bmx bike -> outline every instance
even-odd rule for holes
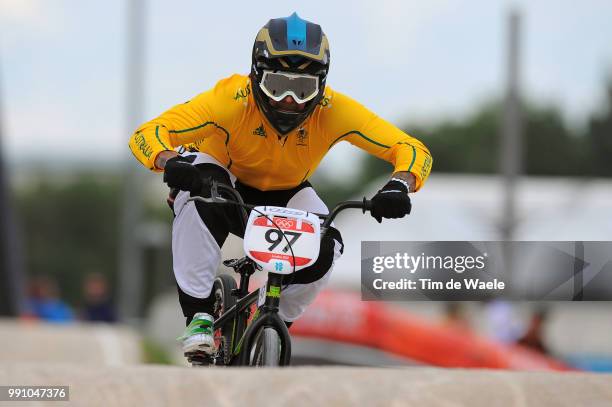
[[[311,213],[296,209],[271,206],[256,206],[245,204],[237,190],[209,178],[210,197],[193,196],[189,200],[211,204],[234,205],[239,206],[239,211],[245,231],[243,245],[246,257],[226,260],[222,263],[239,274],[239,285],[230,274],[220,274],[215,278],[212,290],[214,297],[213,326],[216,352],[211,355],[201,352],[192,352],[186,355],[192,366],[286,366],[290,364],[291,354],[291,341],[287,326],[278,314],[280,299],[286,281],[291,281],[291,275],[314,263],[318,259],[320,242],[334,219],[341,211],[351,208],[362,209],[363,213],[371,209],[371,201],[342,201],[327,215]],[[267,286],[248,292],[250,278],[258,269],[268,273]],[[220,196],[222,191],[228,197]],[[256,310],[256,303],[261,304]]]

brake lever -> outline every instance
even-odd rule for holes
[[[186,202],[193,201],[197,201],[207,203],[226,203],[227,199],[223,198],[218,192],[218,182],[211,178],[204,179],[204,185],[210,185],[211,197],[204,197],[198,196],[190,197]]]
[[[218,182],[210,177],[204,180],[204,185],[210,185],[211,197],[204,197],[198,196],[190,197],[187,202],[193,201],[197,201],[207,203],[226,203],[227,199],[223,198],[218,191]]]
[[[207,203],[226,203],[227,201],[225,198],[221,197],[214,197],[207,198],[199,196],[195,196],[187,199],[187,202],[197,201]]]
[[[219,198],[220,196],[218,192],[218,184],[214,179],[210,178],[208,178],[207,183],[211,184],[210,185],[211,193],[211,197],[214,201],[215,198]]]

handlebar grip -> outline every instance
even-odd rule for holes
[[[363,205],[362,209],[364,214],[367,210],[369,212],[372,208],[372,202],[371,200],[367,200],[364,196],[363,201]]]

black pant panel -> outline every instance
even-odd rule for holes
[[[204,298],[204,299],[193,297],[185,293],[181,289],[177,283],[177,288],[179,296],[179,302],[182,309],[183,313],[186,318],[186,326],[190,323],[196,313],[200,312],[204,312],[212,315],[214,311],[214,292],[212,291],[208,298]]]
[[[334,251],[335,245],[334,241],[337,241],[341,246],[341,254],[343,251],[343,241],[340,233],[336,228],[330,227],[327,231],[321,242],[321,246],[319,256],[313,264],[291,275],[285,276],[283,278],[283,284],[307,284],[312,283],[320,279],[330,271],[334,258]]]
[[[210,204],[196,201],[195,205],[199,215],[219,246],[222,247],[229,233],[238,230],[242,226],[238,219],[239,213],[237,207],[234,205]],[[200,170],[202,177],[206,179],[210,178],[220,183],[230,186],[231,182],[230,178],[226,170],[216,164],[206,163],[195,166]],[[210,186],[206,184],[198,195],[205,197],[210,197]]]

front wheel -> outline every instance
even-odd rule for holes
[[[278,333],[274,328],[266,327],[261,330],[257,337],[251,359],[251,364],[255,366],[279,366],[280,362],[281,339]]]

